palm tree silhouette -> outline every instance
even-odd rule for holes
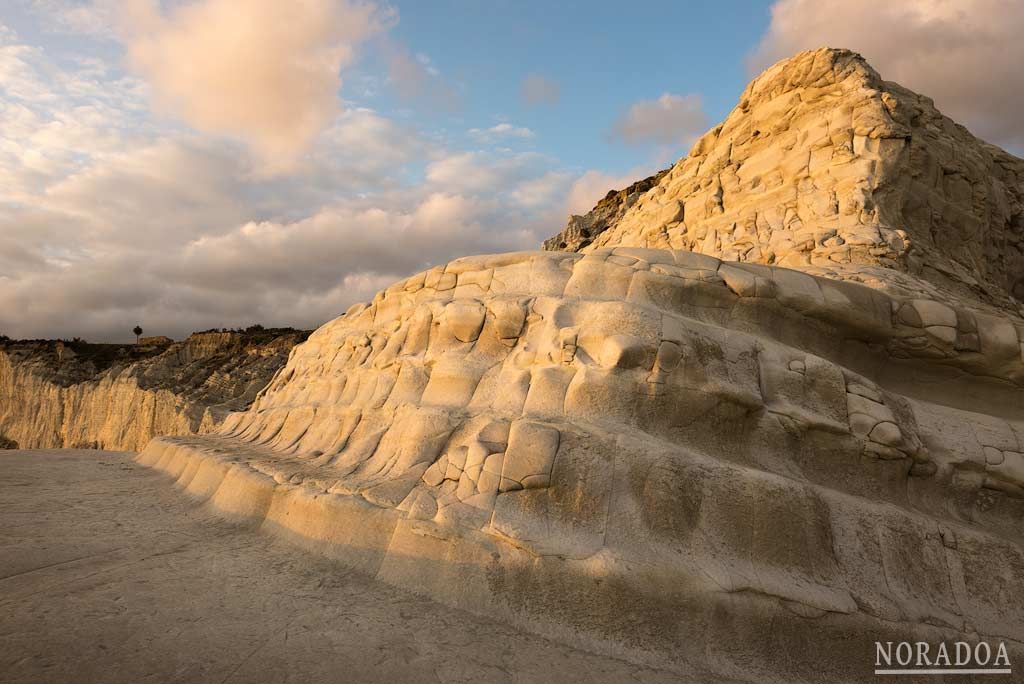
[[[138,325],[136,325],[132,332],[136,335],[136,343],[138,346],[140,337],[143,333],[143,329]]]

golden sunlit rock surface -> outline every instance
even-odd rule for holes
[[[615,216],[596,223],[596,232],[583,236],[570,229],[546,242],[546,248],[586,251],[608,246],[684,249],[734,261],[785,266],[828,277],[878,283],[907,292],[934,287],[1006,307],[1019,314],[1024,294],[1024,161],[978,139],[937,110],[929,98],[882,79],[857,53],[824,49],[799,54],[768,69],[749,84],[729,117],[697,141],[689,155],[658,176],[655,185],[624,197]]]
[[[291,348],[307,336],[302,330],[262,330],[247,332],[202,332],[176,343],[165,337],[143,338],[138,345],[91,344],[79,341],[0,341],[0,448],[90,448],[140,450],[156,435],[213,432],[230,412],[245,409],[287,359]]]
[[[401,281],[311,334],[246,411],[230,415],[215,435],[155,438],[137,458],[224,514],[246,519],[394,584],[609,654],[684,671],[695,665],[740,681],[843,682],[870,677],[875,641],[1004,640],[1018,662],[1024,637],[1024,323],[1019,315],[1024,162],[979,141],[935,111],[929,100],[884,81],[854,53],[821,49],[778,64],[750,84],[736,109],[682,160],[577,252],[541,251],[462,258]]]

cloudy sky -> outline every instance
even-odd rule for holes
[[[1024,40],[1024,4],[1014,0],[820,0],[651,2],[629,8],[614,2],[279,0],[5,0],[0,3],[0,333],[15,337],[84,337],[93,341],[128,341],[137,322],[149,333],[181,337],[192,330],[253,324],[314,327],[402,276],[464,254],[531,248],[563,227],[567,213],[585,211],[604,193],[674,162],[703,131],[725,116],[748,79],[769,63],[801,49],[827,44],[860,50],[886,77],[933,96],[940,107],[983,137],[1018,152],[1024,148]]]

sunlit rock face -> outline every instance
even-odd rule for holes
[[[801,53],[768,69],[748,85],[735,109],[650,189],[631,198],[629,209],[597,226],[602,232],[582,241],[571,236],[573,221],[562,240],[557,236],[545,244],[559,248],[585,250],[617,245],[685,249],[729,260],[785,266],[832,277],[880,281],[905,290],[931,285],[1017,310],[1024,298],[1024,161],[978,139],[938,111],[930,99],[881,78],[859,55],[848,51],[826,49]],[[920,276],[925,283],[908,282],[900,273]]]
[[[221,507],[336,553],[380,577],[466,607],[501,614],[564,637],[572,635],[610,649],[639,646],[681,664],[690,658],[739,677],[757,657],[766,671],[808,677],[815,657],[828,658],[837,673],[868,665],[874,639],[931,638],[954,634],[1024,635],[1024,570],[1019,523],[1024,510],[1023,325],[923,297],[902,300],[857,284],[684,252],[617,247],[582,254],[541,252],[465,258],[404,280],[312,334],[246,413],[233,414],[217,437],[156,439],[139,458],[177,475],[180,485]],[[804,644],[808,658],[790,662],[770,644]]]
[[[618,224],[627,211],[633,206],[637,199],[657,184],[671,169],[665,169],[653,175],[640,180],[621,190],[611,190],[600,200],[596,206],[584,215],[570,215],[566,228],[560,233],[544,241],[543,249],[554,251],[581,251],[592,243],[599,234]]]
[[[0,341],[0,448],[97,448],[115,450],[141,450],[154,436],[213,432],[230,412],[247,408],[277,370],[283,366],[291,348],[309,334],[301,330],[262,330],[251,332],[202,332],[176,343],[166,338],[143,338],[138,345],[111,345],[53,341]]]
[[[173,475],[179,485],[227,514],[246,518],[390,582],[560,638],[714,681],[842,682],[871,680],[877,641],[1006,641],[1012,659],[1024,663],[1024,551],[1024,321],[1016,313],[1012,277],[1020,275],[1015,160],[933,117],[928,102],[884,83],[852,53],[819,50],[774,67],[750,85],[738,110],[640,198],[631,193],[605,205],[603,233],[573,233],[583,252],[540,251],[459,259],[403,280],[321,328],[301,344],[247,412],[232,414],[216,436],[155,439],[138,459]],[[950,159],[972,190],[976,212],[964,218]],[[968,140],[988,161],[949,145]]]

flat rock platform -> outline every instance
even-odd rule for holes
[[[333,561],[303,551],[279,539],[227,521],[171,486],[166,475],[134,463],[131,453],[61,449],[57,451],[0,451],[0,682],[82,682],[276,682],[552,682],[679,682],[678,675],[584,652],[374,581]]]

